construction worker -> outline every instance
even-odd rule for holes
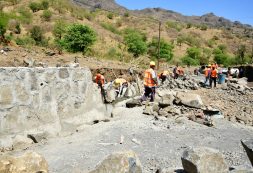
[[[144,95],[141,97],[141,101],[146,101],[147,97],[149,97],[150,95],[151,99],[150,97],[150,102],[154,102],[155,96],[155,89],[158,83],[157,78],[156,72],[154,71],[155,67],[155,63],[156,62],[152,61],[150,63],[150,69],[148,69],[145,71],[144,80]]]
[[[212,84],[214,81],[214,87],[216,87],[216,80],[218,76],[218,72],[215,66],[212,66],[211,72],[210,75],[210,88],[212,88]]]
[[[128,84],[127,80],[126,80],[123,78],[118,78],[114,80],[113,84],[115,89],[116,89],[117,95],[119,97],[125,96],[124,95],[128,86]]]
[[[106,102],[105,93],[104,85],[105,83],[105,79],[103,75],[101,74],[100,70],[97,70],[97,73],[95,77],[95,81],[99,88],[100,88],[102,97],[104,101],[105,102]]]
[[[173,70],[174,79],[177,79],[179,75],[178,70],[178,68],[179,70],[178,63],[175,68]]]
[[[162,80],[162,85],[166,79],[167,79],[169,75],[169,71],[166,70],[164,71],[158,75],[158,78]]]
[[[204,73],[205,76],[205,80],[204,84],[207,85],[208,80],[209,81],[209,85],[210,85],[210,81],[211,69],[211,65],[209,65],[205,68]]]

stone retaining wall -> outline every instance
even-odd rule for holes
[[[0,68],[0,137],[13,134],[23,133],[27,131],[36,130],[47,132],[51,135],[56,135],[63,131],[74,131],[77,127],[87,123],[92,123],[94,120],[105,119],[105,108],[98,90],[92,81],[92,76],[90,70],[87,68],[17,68],[11,67],[9,68]]]

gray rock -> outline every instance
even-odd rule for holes
[[[106,90],[106,97],[105,97],[107,102],[109,103],[113,103],[111,102],[115,101],[116,97],[116,92],[114,88],[112,87],[108,87]]]
[[[161,101],[159,102],[159,106],[163,108],[169,106],[173,105],[173,102],[175,98],[171,92],[170,94],[166,94],[161,97]]]
[[[252,165],[253,167],[253,139],[249,139],[247,140],[241,140],[241,142],[245,150]]]
[[[116,153],[109,156],[92,171],[89,173],[142,173],[142,167],[139,159],[135,153],[131,151],[127,151],[129,152]]]
[[[222,155],[222,154],[219,153],[219,151],[209,148],[201,147],[202,148],[189,149],[185,150],[181,159],[184,170],[188,173],[227,173],[228,171],[228,167]]]
[[[131,100],[127,102],[126,101],[126,106],[127,108],[131,108],[135,107],[142,106],[142,104],[139,99],[133,99]]]
[[[33,140],[30,139],[24,136],[18,135],[13,139],[13,148],[16,149],[25,149],[29,147],[33,144]]]
[[[180,103],[187,106],[195,108],[201,108],[203,105],[203,103],[200,96],[199,95],[186,92],[178,92],[176,96]]]
[[[145,107],[143,113],[147,115],[158,115],[159,109],[158,103],[154,102],[149,102]]]

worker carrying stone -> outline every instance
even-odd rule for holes
[[[123,97],[127,89],[129,84],[128,84],[127,80],[126,80],[123,78],[119,78],[115,79],[113,83],[114,87],[115,88],[117,93],[117,97]]]
[[[97,70],[97,73],[95,77],[95,81],[99,88],[100,88],[103,101],[106,102],[106,95],[104,87],[105,81],[105,79],[103,75],[102,75],[100,70]]]
[[[154,102],[155,96],[155,92],[158,82],[156,73],[154,69],[155,69],[155,63],[156,62],[152,61],[150,63],[150,69],[148,69],[145,71],[144,78],[144,94],[141,98],[141,102],[144,101],[146,101],[149,96],[150,98],[150,102]]]
[[[169,71],[165,70],[163,72],[158,75],[158,77],[162,82],[163,85],[164,81],[166,81],[166,80],[169,76],[170,72],[169,74]]]

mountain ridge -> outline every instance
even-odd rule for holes
[[[73,0],[73,2],[84,5],[85,6],[89,8],[101,8],[105,10],[110,10],[114,12],[121,13],[129,12],[135,15],[138,15],[147,17],[152,17],[155,19],[163,21],[174,20],[179,22],[197,24],[204,24],[210,27],[226,27],[224,28],[233,27],[251,29],[253,30],[252,26],[248,24],[243,24],[239,21],[234,21],[218,16],[211,12],[209,13],[204,14],[200,16],[195,15],[191,16],[184,15],[178,12],[158,7],[159,8],[147,8],[139,10],[130,10],[120,5],[114,0]]]

